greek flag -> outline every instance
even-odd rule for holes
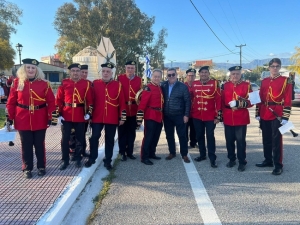
[[[152,74],[151,69],[149,56],[147,54],[145,58],[146,66],[145,75],[146,77],[151,78]]]

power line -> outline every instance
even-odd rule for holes
[[[227,1],[229,5],[230,9],[234,19],[237,26],[240,34],[245,44],[245,41],[239,27],[233,12],[229,1]]]
[[[234,34],[240,43],[241,43],[241,42],[235,32],[232,26],[231,25],[231,24],[222,6],[218,0],[218,2],[228,22]]]
[[[209,28],[214,35],[225,48],[229,51],[233,53],[220,39],[215,33],[206,21],[198,10],[196,6],[194,4],[192,0],[190,0],[191,3],[200,16]]]
[[[223,28],[216,18],[213,14],[212,12],[207,5],[204,0],[201,1],[205,4],[205,5],[213,17],[220,27],[224,32],[231,42],[235,45],[235,44],[228,34],[227,33]]]
[[[219,57],[229,55],[236,54],[234,55],[240,54],[238,52],[235,52],[226,54],[211,56],[207,57],[203,57],[195,59],[189,60],[183,60],[189,62],[194,61],[206,59],[210,59]]]

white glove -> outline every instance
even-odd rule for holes
[[[62,121],[66,120],[61,116],[59,116],[58,119],[58,125],[63,125],[62,122]]]
[[[260,121],[260,116],[258,116],[254,118],[257,120]]]
[[[231,108],[236,107],[236,101],[234,100],[231,101],[227,104],[229,104]]]
[[[85,120],[89,120],[90,119],[90,115],[89,114],[85,114],[84,119]]]
[[[284,125],[289,121],[284,119],[281,121],[281,125]]]

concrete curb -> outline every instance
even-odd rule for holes
[[[104,148],[105,144],[98,149],[98,157],[95,163],[89,168],[85,168],[84,165],[80,173],[70,182],[60,196],[56,200],[53,204],[39,219],[36,224],[39,225],[54,225],[61,224],[65,217],[68,213],[74,203],[83,190],[90,179],[93,175],[95,171],[102,161],[105,156]],[[113,156],[112,163],[117,156]],[[117,141],[117,133],[114,140]]]

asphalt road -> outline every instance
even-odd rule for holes
[[[271,175],[272,168],[259,168],[254,165],[263,160],[261,134],[258,127],[258,122],[254,119],[254,109],[250,109],[251,117],[251,123],[248,127],[247,138],[247,159],[248,163],[244,172],[238,172],[237,167],[229,168],[225,166],[228,160],[225,146],[224,133],[222,125],[218,125],[215,132],[217,147],[217,162],[219,167],[215,169],[211,168],[208,160],[200,162],[192,161],[204,185],[218,217],[222,224],[233,225],[248,225],[252,224],[277,225],[300,224],[300,178],[299,174],[300,166],[299,137],[293,138],[290,133],[284,134],[284,172],[279,176]],[[128,160],[119,164],[116,173],[116,177],[113,182],[109,193],[103,202],[96,219],[93,224],[211,224],[221,224],[204,222],[200,213],[202,205],[198,207],[183,163],[178,153],[175,159],[167,162],[164,158],[169,152],[163,130],[157,150],[157,155],[163,157],[161,161],[154,161],[154,166],[146,166],[138,160]],[[294,123],[295,127],[300,129],[300,108],[293,108],[293,112],[290,120]],[[135,145],[135,155],[139,155],[142,133],[138,133]],[[190,149],[190,155],[193,160],[200,153],[195,149]]]

